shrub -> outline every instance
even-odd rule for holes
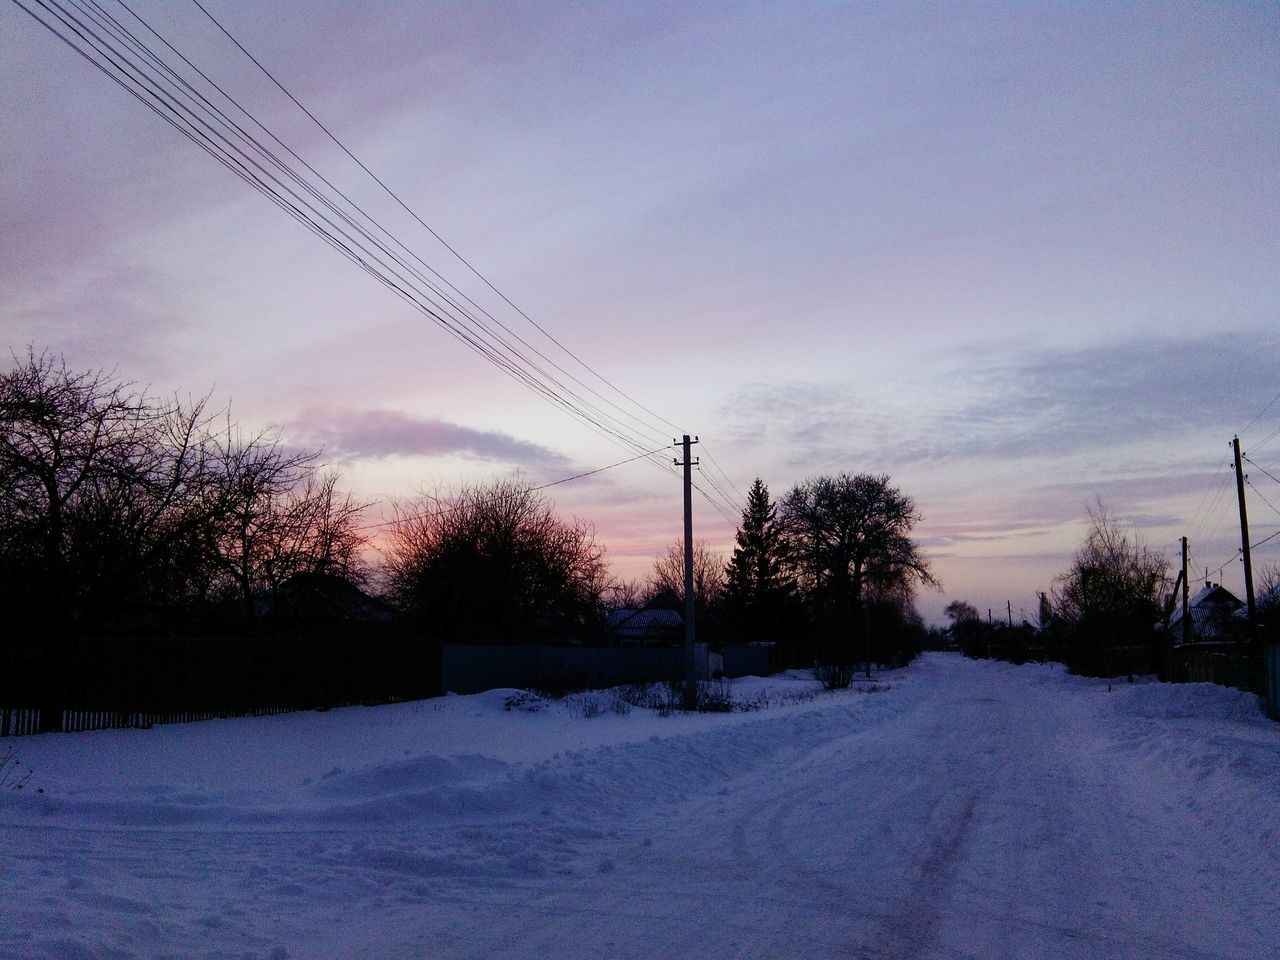
[[[827,690],[847,689],[851,685],[855,671],[854,665],[845,663],[816,663],[813,668],[813,675],[823,686]]]

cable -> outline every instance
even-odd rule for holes
[[[276,78],[274,74],[220,23],[199,0],[191,0],[223,35],[224,35],[252,62],[264,73],[279,90],[316,124],[327,136],[407,213],[487,287],[534,327],[587,371],[634,405],[668,426],[680,431],[678,426],[637,401],[592,368],[514,303],[425,221],[396,193],[363,162]]]
[[[1242,454],[1242,459],[1249,463],[1275,482],[1280,483],[1280,478],[1278,478],[1272,474],[1265,468],[1251,460],[1248,456]]]
[[[745,506],[747,498],[728,475],[720,466],[711,452],[707,447],[705,441],[700,441],[702,451],[714,467],[734,491],[737,495],[739,501]]]
[[[144,51],[144,57],[174,76],[191,105],[183,103],[153,74],[56,1],[35,0],[81,41],[77,41],[19,0],[15,4],[159,116],[307,228],[350,259],[377,280],[500,369],[603,436],[610,437],[633,451],[648,446],[630,434],[626,428],[559,382],[467,312],[335,204],[211,104],[189,84],[109,15],[79,8],[95,25],[119,37],[123,31],[126,45]],[[356,232],[357,237],[278,179],[249,154],[218,132],[221,126],[269,163],[282,171],[323,207]],[[214,124],[201,115],[196,97],[212,110]],[[462,327],[451,306],[471,322],[472,330]],[[392,235],[358,210],[385,236]],[[431,294],[416,285],[414,278],[425,283]],[[240,112],[249,113],[232,100]]]
[[[1245,482],[1263,502],[1267,505],[1278,515],[1280,515],[1280,508],[1278,508],[1267,499],[1247,477]]]
[[[1250,422],[1246,426],[1240,433],[1244,433],[1254,425],[1280,398],[1280,392],[1278,392]]]
[[[1277,530],[1268,536],[1250,545],[1251,550],[1255,549],[1260,546],[1277,537],[1280,536],[1280,530]]]
[[[1278,436],[1280,436],[1280,427],[1278,427],[1260,441],[1250,444],[1250,448],[1256,451],[1263,448],[1272,440]]]
[[[370,215],[270,130],[264,126],[234,98],[170,43],[122,0],[116,1],[162,43],[180,58],[260,129],[385,235],[391,241],[470,306],[483,314],[526,347],[595,396],[650,432],[654,440],[660,432],[606,398],[574,376],[526,341],[454,285],[391,234],[383,229]],[[170,67],[144,47],[142,43],[99,6],[95,0],[88,0],[100,13],[128,35],[142,51],[199,97],[212,109],[217,110],[209,101],[183,81]],[[434,282],[417,273],[418,277],[428,284],[435,293],[448,300],[451,306],[467,315],[473,321],[477,320],[467,309],[437,287]],[[363,232],[363,227],[350,220],[345,214],[328,204],[337,214]],[[323,202],[328,202],[303,182],[301,183]],[[398,257],[397,262],[408,269],[415,270]],[[260,150],[265,149],[254,139],[253,144]],[[282,169],[292,176],[292,171],[281,164]],[[227,122],[231,122],[221,111],[217,111]]]
[[[1206,568],[1205,579],[1210,579],[1210,575],[1215,575],[1220,577],[1227,567],[1240,559],[1240,552],[1238,549],[1236,554],[1224,562],[1216,568]]]
[[[726,492],[718,483],[713,476],[699,467],[699,475],[707,481],[730,517],[734,518],[740,518],[743,510]],[[735,519],[735,527],[738,521]]]
[[[716,510],[725,521],[731,525],[736,526],[737,519],[725,510],[723,506],[712,497],[696,483],[691,482],[692,489],[696,491]]]
[[[58,0],[33,0],[61,25],[61,29],[22,0],[13,0],[17,6],[137,100],[302,225],[461,342],[519,382],[611,442],[638,453],[624,462],[645,459],[669,474],[677,473],[670,464],[654,458],[665,446],[650,449],[623,424],[563,384],[387,245],[388,241],[422,265],[432,275],[542,359],[548,359],[441,276],[305,160],[122,1],[121,6],[220,95],[333,193],[329,196],[243,128],[95,0],[81,0],[73,13]],[[703,488],[694,483],[693,487],[731,525],[735,519]],[[571,379],[636,423],[645,423],[570,375]],[[577,362],[586,365],[559,342],[542,331]],[[272,168],[298,187],[296,191],[272,172]],[[618,392],[642,410],[657,416],[627,395]],[[727,504],[733,502],[717,484],[717,491]]]
[[[718,483],[714,476],[704,470],[699,463],[698,468],[699,474],[703,477],[720,498],[720,503],[728,510],[731,515],[735,514],[740,515],[742,510]]]
[[[1219,478],[1203,490],[1200,498],[1195,508],[1187,519],[1188,528],[1192,528],[1202,516],[1201,512],[1212,494],[1216,493],[1218,487],[1225,478],[1221,472],[1228,462],[1228,457],[1224,454],[1215,470],[1214,476]]]
[[[1222,526],[1224,519],[1220,511],[1220,506],[1229,487],[1233,472],[1225,469],[1221,474],[1218,483],[1212,489],[1209,505],[1190,534],[1189,539],[1194,543],[1210,539]],[[1217,521],[1210,530],[1209,525],[1216,517]]]

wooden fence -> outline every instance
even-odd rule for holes
[[[1234,649],[1225,644],[1218,647],[1203,645],[1192,645],[1175,647],[1173,653],[1174,669],[1172,679],[1187,682],[1207,682],[1229,687],[1264,696],[1266,688],[1266,661],[1263,656],[1245,652],[1241,649]]]
[[[242,713],[220,712],[127,712],[92,710],[61,710],[60,731],[65,732],[79,732],[109,729],[147,729],[157,725],[193,722],[242,716],[260,716],[273,715],[295,711],[290,707],[264,707]],[[39,708],[7,708],[0,708],[0,737],[16,737],[39,733],[41,712]]]
[[[80,640],[55,664],[40,660],[39,652],[0,650],[0,736],[23,736],[48,728],[69,732],[113,728],[148,727],[160,724],[420,699],[440,694],[440,644],[417,637],[368,634],[359,637],[289,638],[206,638],[196,639],[120,638]],[[58,723],[41,725],[41,708],[58,703]]]

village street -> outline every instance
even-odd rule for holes
[[[82,735],[115,743],[121,775],[97,800],[55,780],[86,772],[89,753],[58,759],[53,737],[30,742],[31,758],[64,800],[7,804],[0,812],[6,850],[0,947],[3,957],[479,957],[1258,958],[1280,956],[1280,727],[1251,715],[1247,697],[1218,688],[1108,685],[1067,676],[1058,668],[967,661],[955,656],[930,655],[878,682],[882,688],[720,717],[578,717],[491,710],[493,696],[445,699],[436,715],[393,706],[349,714],[353,744],[330,746],[336,765],[295,790],[292,766],[276,784],[229,781],[214,792],[177,782],[200,762],[227,763],[237,741],[255,771],[270,769],[270,743],[225,737],[232,721],[153,731]],[[292,764],[315,765],[319,741],[343,723],[337,712],[299,718],[275,744],[293,744]],[[143,791],[130,785],[133,750],[146,736],[186,738],[153,772],[172,784]],[[346,766],[364,733],[366,767]],[[488,739],[491,750],[473,750],[466,736]],[[450,744],[429,745],[432,728]]]
[[[795,751],[701,796],[680,799],[674,786],[671,806],[616,825],[615,870],[549,888],[520,886],[496,914],[463,912],[435,926],[459,956],[564,956],[633,957],[1037,957],[1196,958],[1280,956],[1280,820],[1274,802],[1265,823],[1240,823],[1241,802],[1226,766],[1268,773],[1272,802],[1280,795],[1280,729],[1182,721],[1199,735],[1180,744],[1157,724],[1109,716],[1106,689],[1052,682],[1038,675],[952,659],[918,667],[919,686],[901,691],[911,704],[895,716]]]

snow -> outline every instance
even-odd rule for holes
[[[1280,726],[1262,717],[1254,697],[1209,685],[1117,685],[1071,677],[1054,666],[1016,666],[930,655],[859,690],[828,694],[800,674],[735,681],[733,695],[760,708],[746,713],[662,716],[636,707],[625,713],[608,691],[548,702],[508,689],[401,705],[5,741],[35,773],[23,791],[0,793],[0,958],[782,957],[1280,957]]]

